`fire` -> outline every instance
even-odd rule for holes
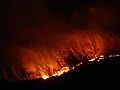
[[[50,77],[45,75],[41,77],[45,80]]]
[[[100,34],[96,33],[93,35],[90,34],[92,33],[75,33],[64,38],[64,40],[58,40],[57,43],[53,43],[52,41],[50,42],[54,44],[49,47],[43,46],[39,44],[28,48],[15,48],[19,54],[19,58],[17,57],[19,65],[20,66],[12,66],[12,68],[11,68],[14,78],[10,79],[12,78],[4,71],[3,75],[5,75],[4,77],[9,80],[27,80],[31,79],[42,78],[45,80],[51,77],[55,76],[59,76],[72,70],[81,65],[87,63],[85,62],[90,62],[104,60],[104,58],[119,57],[120,55],[118,54],[110,54],[108,53],[113,50],[114,50],[114,46],[116,50],[117,46],[119,49],[119,42],[118,44],[119,39],[117,38],[111,38],[111,36],[106,34]],[[106,56],[106,54],[108,54],[110,55]],[[112,45],[109,44],[112,43]],[[115,41],[117,42],[114,42]]]
[[[108,8],[109,5],[101,4],[103,3],[93,4],[86,6],[88,4],[83,5],[82,7],[80,6],[69,8],[65,6],[59,6],[62,5],[73,6],[72,3],[67,5],[66,1],[62,0],[62,1],[55,10],[50,5],[50,11],[46,10],[49,10],[49,4],[45,1],[45,5],[40,5],[37,3],[30,3],[27,5],[31,7],[29,11],[27,6],[20,7],[22,3],[21,2],[16,2],[19,6],[15,5],[16,8],[10,8],[7,12],[10,10],[11,13],[4,21],[2,29],[3,29],[2,34],[3,34],[1,40],[2,40],[1,47],[5,44],[5,50],[2,49],[1,52],[4,51],[1,56],[6,57],[0,63],[0,76],[8,80],[27,80],[39,78],[43,78],[45,80],[51,77],[59,76],[70,71],[83,64],[86,64],[86,62],[91,62],[103,60],[106,58],[118,57],[120,56],[118,53],[120,50],[120,38],[114,35],[107,32],[110,28],[110,32],[116,23],[118,23],[117,18],[118,16],[116,11],[114,15],[114,9]],[[39,0],[41,4],[44,2]],[[7,6],[12,6],[12,2],[11,4]],[[25,12],[20,10],[24,10],[25,8]],[[68,13],[66,15],[66,9]],[[23,4],[25,5],[28,3],[24,3]],[[26,9],[28,13],[27,15]],[[34,5],[37,4],[38,6]],[[11,22],[11,24],[8,23]],[[5,36],[8,35],[8,37]],[[116,24],[115,27],[116,29]]]
[[[56,73],[51,76],[47,76],[45,75],[41,77],[45,80],[49,78],[49,77],[58,76],[62,75],[62,74],[67,72],[71,70],[71,69],[75,69],[75,67],[79,66],[84,63],[82,63],[82,62],[78,64],[71,68],[67,67],[62,68],[61,70],[56,72]],[[89,60],[89,62],[91,62],[95,61],[95,60],[99,62],[100,60],[104,60],[105,56],[106,55],[103,55],[99,56],[99,58],[96,57]],[[120,55],[116,54],[117,55],[113,54],[114,55],[110,54],[112,55],[107,56],[107,58],[116,57],[120,57]]]

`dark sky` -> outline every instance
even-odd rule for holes
[[[88,11],[87,13],[87,11],[88,9],[93,7],[94,8],[104,8],[104,9],[108,8],[108,10],[113,11],[118,15],[119,11],[119,3],[114,1],[109,1],[103,0],[105,1],[87,0],[16,0],[10,0],[12,1],[7,0],[9,1],[4,1],[1,6],[1,23],[3,28],[6,29],[10,29],[15,30],[19,28],[32,26],[33,28],[36,27],[40,27],[45,23],[51,20],[56,20],[62,17],[63,19],[64,17],[64,21],[66,21],[70,22],[71,18],[74,13],[79,13],[83,15],[80,17],[87,18]],[[79,22],[84,23],[84,19],[82,22],[81,18]],[[74,22],[75,24],[75,20],[73,20]],[[9,30],[8,31],[10,34]]]

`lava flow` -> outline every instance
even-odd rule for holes
[[[12,64],[11,62],[11,65],[9,69],[11,72],[12,73],[8,73],[8,71],[4,69],[2,69],[2,75],[5,79],[10,80],[26,80],[40,78],[46,79],[50,77],[57,76],[59,76],[75,68],[76,67],[86,63],[87,62],[95,61],[96,59],[99,63],[100,60],[104,60],[104,58],[112,57],[116,57],[120,56],[119,54],[112,54],[120,50],[119,49],[120,47],[119,38],[116,37],[111,35],[98,33],[93,34],[89,33],[75,33],[73,34],[68,36],[63,39],[65,40],[59,40],[53,43],[52,41],[50,42],[54,44],[49,47],[44,45],[39,44],[37,45],[32,45],[32,46],[28,48],[18,47],[14,48],[15,52],[19,52],[19,54],[17,54],[17,58],[13,57],[16,59],[16,64]],[[112,52],[114,52],[113,53],[109,53]]]

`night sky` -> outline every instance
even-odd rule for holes
[[[1,21],[0,20],[1,26],[1,37],[4,38],[3,41],[7,41],[12,38],[12,40],[16,38],[24,38],[24,36],[22,36],[22,32],[26,34],[27,33],[34,33],[38,32],[43,33],[41,32],[48,33],[49,33],[49,30],[45,30],[45,28],[42,32],[41,28],[45,26],[46,24],[49,25],[56,23],[59,23],[60,21],[71,26],[76,27],[74,28],[85,28],[89,26],[89,17],[91,17],[92,16],[89,11],[90,8],[94,8],[96,9],[96,13],[99,18],[99,19],[103,19],[102,23],[107,23],[103,20],[107,20],[105,19],[110,16],[113,18],[112,25],[113,26],[109,25],[109,32],[110,31],[117,32],[119,27],[119,2],[114,1],[107,1],[81,0],[73,0],[75,1],[69,0],[33,0],[16,0],[18,1],[13,0],[11,1],[6,1],[2,2],[1,9],[1,17],[0,15]],[[52,31],[55,32],[62,32],[62,30],[55,30],[57,31]],[[104,12],[106,12],[107,17],[105,17]],[[114,28],[114,30],[110,30],[112,28]],[[71,30],[69,30],[65,32],[69,32]],[[108,27],[107,24],[106,27]],[[46,28],[49,29],[51,28]],[[20,36],[18,35],[21,34]],[[27,39],[27,34],[26,37]],[[29,34],[28,37],[30,36]],[[78,29],[80,30],[82,29]],[[99,14],[101,15],[98,15]],[[93,16],[94,18],[94,15]]]

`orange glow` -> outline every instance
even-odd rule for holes
[[[53,9],[54,5],[49,8],[48,0],[38,0],[32,4],[32,2],[28,4],[25,2],[24,6],[20,7],[23,2],[15,2],[19,5],[15,8],[11,4],[7,6],[12,6],[12,8],[8,9],[7,13],[10,13],[7,18],[3,19],[2,31],[3,35],[1,39],[1,45],[3,49],[1,51],[0,70],[0,75],[7,80],[25,80],[38,79],[42,78],[45,80],[51,77],[56,77],[66,73],[84,64],[96,61],[99,62],[108,58],[119,57],[120,47],[120,37],[115,36],[120,32],[117,33],[118,27],[118,22],[117,20],[118,16],[116,10],[112,9],[111,6],[100,3],[95,3],[88,5],[87,3],[84,5],[70,8],[59,5],[67,5],[66,0],[64,4],[64,2],[59,0],[61,4],[55,5],[56,9]],[[68,6],[74,6],[69,4],[68,4]],[[40,6],[35,6],[35,4],[39,5]],[[114,31],[116,35],[113,34]],[[37,2],[41,3],[40,5]],[[56,2],[57,0],[53,0]],[[5,16],[7,15],[5,12]],[[12,1],[18,1],[14,0]],[[25,7],[25,12],[24,10]]]
[[[49,78],[49,76],[45,76],[47,75],[41,77],[45,80],[48,78]]]
[[[60,41],[58,41],[49,47],[38,45],[28,48],[16,48],[17,51],[20,52],[19,64],[21,65],[18,69],[18,67],[16,68],[13,66],[12,70],[15,77],[15,80],[27,80],[31,79],[42,78],[45,80],[49,78],[49,77],[58,76],[59,76],[70,71],[71,70],[75,69],[75,67],[77,67],[85,63],[86,61],[89,62],[104,60],[106,57],[105,55],[115,48],[113,47],[119,47],[118,40],[118,39],[111,38],[111,36],[106,34],[100,34],[96,33],[91,35],[91,33],[76,33],[65,37],[64,40]],[[120,56],[119,54],[113,55],[110,54],[107,58]],[[5,71],[5,78],[10,79],[9,76],[8,77]],[[113,41],[116,41],[116,43],[114,42],[113,44]],[[24,73],[24,76],[21,75]]]

